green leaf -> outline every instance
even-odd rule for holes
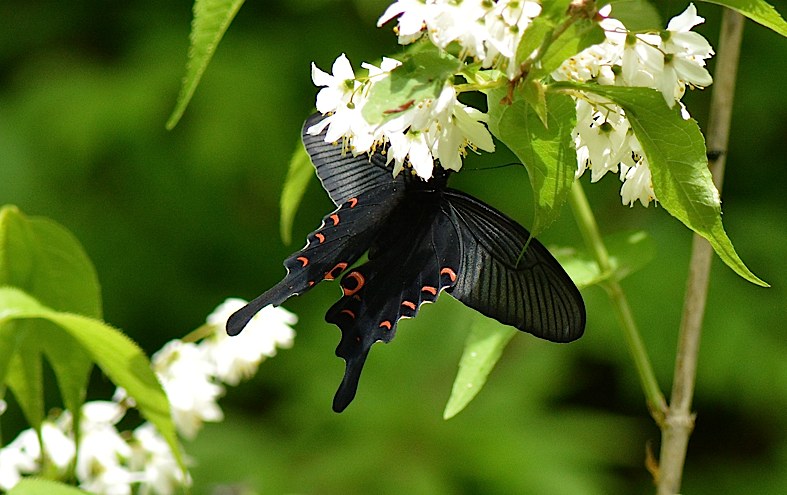
[[[182,116],[200,81],[202,76],[226,30],[245,0],[195,0],[193,8],[193,18],[190,37],[190,44],[185,75],[175,108],[166,124],[166,128],[170,130],[175,127]]]
[[[566,60],[588,47],[602,42],[605,38],[604,32],[596,22],[586,19],[580,19],[575,22],[555,40],[550,44],[548,49],[541,58],[540,63],[532,72],[529,78],[538,79],[548,76]]]
[[[60,482],[37,478],[24,478],[8,492],[8,495],[85,495],[88,493],[77,488]]]
[[[546,108],[548,127],[544,126],[536,110],[528,104],[520,88],[515,92],[513,102],[509,105],[500,103],[507,93],[508,88],[498,88],[487,93],[489,122],[489,128],[492,133],[512,150],[527,169],[536,202],[534,222],[531,231],[535,237],[556,219],[573,183],[576,167],[576,151],[572,136],[576,118],[575,105],[571,98],[564,95],[546,94]]]
[[[79,242],[67,229],[48,219],[26,216],[14,206],[9,205],[0,208],[0,286],[8,285],[20,288],[53,309],[77,313],[97,318],[101,318],[101,303],[100,288],[94,267]]]
[[[648,88],[619,87],[561,82],[554,84],[553,88],[572,88],[605,97],[623,108],[634,132],[648,160],[655,193],[663,207],[692,230],[708,240],[721,259],[740,276],[757,285],[769,286],[748,269],[735,251],[722,225],[720,199],[708,168],[704,139],[695,120],[683,120],[677,105],[670,110],[659,91]]]
[[[646,0],[611,0],[612,9],[610,17],[620,20],[630,31],[659,31],[663,29],[665,25],[658,11],[650,1]]]
[[[655,247],[651,237],[645,231],[631,231],[612,234],[603,238],[603,243],[607,250],[612,268],[611,273],[602,273],[593,256],[584,249],[562,248],[549,248],[551,252],[579,288],[584,288],[604,281],[612,277],[618,281],[639,270],[651,261],[655,255]]]
[[[311,165],[311,161],[302,142],[299,142],[291,158],[280,201],[281,216],[280,219],[280,232],[282,239],[285,244],[290,244],[292,240],[292,227],[295,215],[308,185],[309,181],[314,174],[314,169]]]
[[[783,36],[787,36],[787,23],[775,8],[763,0],[703,0],[703,1],[727,7],[768,28],[769,28]]]
[[[372,86],[367,101],[362,108],[362,116],[371,124],[381,124],[386,118],[393,117],[402,112],[409,110],[413,103],[426,99],[436,99],[440,94],[447,80],[460,70],[462,65],[458,59],[429,43],[421,43],[418,47],[407,53],[401,65],[391,71],[390,76],[383,79]]]
[[[0,343],[12,337],[18,341],[34,341],[39,347],[16,346],[14,359],[26,361],[30,356],[24,354],[42,349],[45,354],[60,359],[58,352],[50,347],[73,341],[118,387],[123,387],[134,400],[140,413],[157,428],[170,446],[179,463],[183,466],[174,426],[170,414],[169,403],[143,351],[126,336],[119,331],[98,320],[79,315],[51,310],[23,291],[10,287],[1,287],[0,292]],[[11,378],[16,371],[12,369],[7,378]],[[56,372],[65,368],[55,367]],[[25,323],[20,325],[11,323]]]
[[[459,365],[459,369],[453,385],[452,390],[443,414],[443,419],[449,419],[462,411],[483,387],[489,374],[499,359],[505,347],[518,330],[502,325],[477,313],[471,323],[471,327]]]

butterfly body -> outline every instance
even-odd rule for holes
[[[268,304],[278,305],[291,296],[303,293],[320,281],[341,278],[342,296],[327,312],[326,321],[338,325],[343,334],[335,353],[346,361],[346,372],[332,404],[335,411],[342,411],[355,396],[360,374],[373,342],[388,342],[394,337],[398,320],[415,316],[423,303],[434,302],[443,290],[479,312],[547,340],[566,342],[580,338],[585,328],[585,310],[580,293],[551,254],[519,224],[478,199],[446,186],[450,172],[435,168],[435,175],[429,182],[403,172],[392,178],[383,153],[355,156],[343,153],[341,147],[304,132],[303,140],[323,186],[338,208],[324,217],[321,226],[308,236],[306,246],[283,262],[288,272],[283,280],[233,315],[226,324],[229,335],[238,334],[255,313]],[[368,250],[368,261],[352,269],[353,264]],[[320,116],[313,116],[304,126],[305,130]]]

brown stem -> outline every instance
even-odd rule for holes
[[[708,287],[708,283],[713,250],[706,240],[695,234],[693,238],[691,258],[676,357],[673,386],[669,407],[662,430],[662,441],[657,481],[658,495],[672,495],[679,494],[689,437],[693,429],[695,417],[691,410],[695,382],[700,339]],[[707,145],[711,169],[717,189],[721,191],[730,125],[737,69],[744,19],[741,15],[731,10],[725,10],[722,20],[718,54],[715,70],[707,137]]]

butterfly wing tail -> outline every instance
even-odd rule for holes
[[[290,278],[286,278],[276,285],[250,302],[230,316],[227,322],[226,327],[227,334],[231,336],[235,336],[239,334],[256,314],[265,307],[269,305],[278,306],[294,294],[293,292]]]

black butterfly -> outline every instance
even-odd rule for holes
[[[434,176],[429,182],[404,172],[393,178],[383,153],[356,155],[345,153],[339,145],[324,142],[324,134],[312,136],[305,131],[322,118],[318,113],[305,122],[302,138],[324,189],[338,208],[324,218],[319,229],[309,234],[306,246],[285,260],[286,278],[228,318],[227,333],[237,335],[260,309],[270,304],[279,305],[291,296],[302,294],[321,281],[335,279],[368,251],[368,261],[342,276],[343,297],[328,310],[325,321],[336,324],[343,334],[335,353],[347,362],[344,378],[333,400],[333,409],[340,413],[355,397],[360,374],[372,344],[378,341],[389,342],[394,336],[399,319],[414,317],[424,302],[434,302],[443,289],[471,308],[499,321],[553,342],[569,342],[581,337],[585,326],[585,307],[580,293],[567,274],[542,244],[533,238],[521,254],[530,235],[522,226],[490,206],[466,194],[446,187],[448,172],[436,167]]]

